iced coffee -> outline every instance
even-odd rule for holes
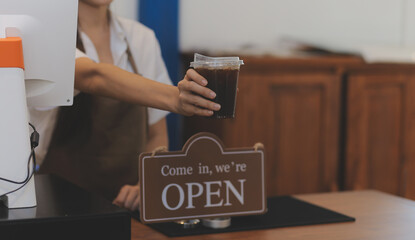
[[[216,97],[213,101],[221,105],[221,110],[214,112],[213,118],[235,118],[235,112],[237,92],[238,80],[240,66],[244,63],[237,57],[225,57],[217,58],[207,57],[199,54],[195,54],[195,60],[190,64],[194,69],[208,81],[207,87],[216,93]]]

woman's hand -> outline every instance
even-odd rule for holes
[[[138,210],[139,209],[140,201],[140,196],[139,185],[133,185],[135,186],[129,185],[124,185],[121,189],[118,195],[112,203],[120,207],[128,209],[132,211]]]
[[[209,116],[213,115],[213,111],[218,111],[221,107],[220,105],[206,99],[213,99],[217,96],[214,92],[206,87],[208,81],[194,70],[189,68],[183,80],[178,83],[179,95],[177,112],[183,115],[189,116],[196,115],[205,116]]]

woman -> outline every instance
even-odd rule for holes
[[[75,82],[75,88],[81,92],[74,98],[74,106],[70,108],[61,108],[57,116],[49,115],[49,122],[56,118],[56,126],[53,133],[49,133],[49,149],[39,172],[57,174],[89,190],[103,195],[118,205],[134,210],[138,208],[138,173],[137,160],[140,152],[153,150],[156,146],[167,145],[165,114],[156,110],[147,110],[146,106],[171,111],[185,115],[210,116],[221,107],[206,98],[213,99],[216,94],[204,87],[207,81],[193,70],[189,70],[177,87],[165,84],[170,82],[160,54],[160,49],[153,32],[138,23],[117,17],[110,13],[108,8],[112,0],[79,0],[79,22]],[[48,135],[46,130],[44,145],[48,145]]]

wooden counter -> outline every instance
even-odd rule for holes
[[[318,240],[325,239],[348,240],[411,240],[415,239],[415,202],[413,201],[380,192],[367,190],[367,191],[299,195],[295,196],[303,200],[356,218],[356,222],[348,223],[340,223],[320,225],[271,229],[220,234],[199,235],[189,237],[169,238],[142,224],[132,219],[132,240],[144,239],[149,240],[185,239],[189,240],[193,239],[210,240],[229,240],[233,239],[244,240],[273,240],[277,239],[286,240],[292,239],[307,240]]]

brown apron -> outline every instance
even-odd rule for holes
[[[75,97],[73,106],[60,108],[55,128],[47,155],[40,169],[39,173],[53,173],[88,190],[99,194],[112,201],[117,195],[121,187],[126,184],[135,185],[138,181],[138,155],[144,151],[148,134],[147,107],[130,104],[107,98],[81,93]],[[133,67],[135,73],[138,74],[134,60],[128,47],[127,52],[130,63]],[[78,48],[84,51],[82,42],[78,36]]]

